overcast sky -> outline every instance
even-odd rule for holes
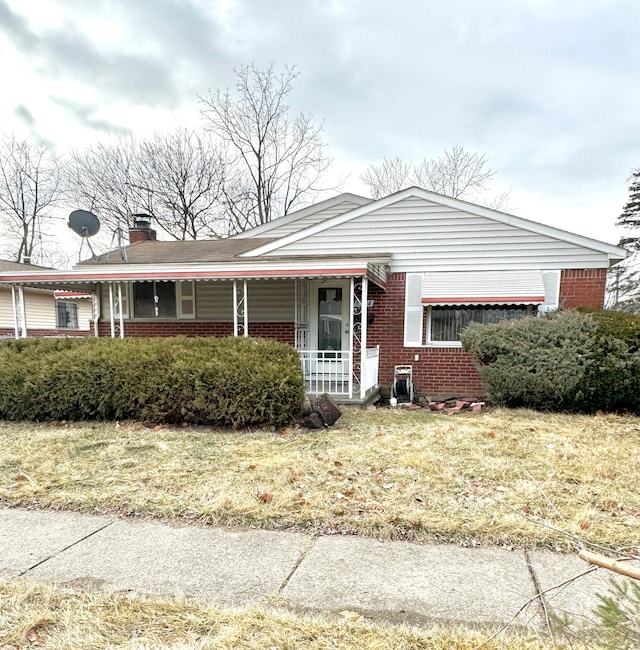
[[[342,189],[366,194],[358,176],[367,165],[395,155],[411,160],[437,156],[454,145],[486,153],[496,174],[493,191],[509,190],[517,215],[615,243],[621,234],[613,225],[627,197],[627,177],[640,163],[640,2],[636,0],[30,0],[0,0],[0,130],[32,135],[63,148],[94,140],[106,131],[144,132],[198,119],[197,95],[234,84],[234,67],[254,62],[258,67],[296,65],[300,73],[290,102],[325,123],[325,134],[339,174],[350,174]]]

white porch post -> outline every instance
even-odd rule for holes
[[[248,300],[247,281],[245,278],[243,281],[243,304],[244,326],[244,336],[246,337],[249,335],[248,330]]]
[[[20,338],[19,337],[18,308],[17,301],[17,297],[15,287],[15,285],[11,285],[12,303],[14,323],[14,334],[16,339]]]
[[[233,281],[233,299],[234,321],[234,335],[236,338],[239,334],[239,327],[243,326],[243,336],[248,337],[248,303],[247,298],[248,294],[247,287],[247,282],[245,278],[243,281],[242,293],[242,297],[240,297],[238,285],[236,280]],[[239,322],[239,318],[242,314],[242,326]]]
[[[124,337],[124,321],[122,297],[122,283],[118,281],[118,306],[119,316],[120,334],[120,338],[123,339]]]
[[[94,331],[94,335],[97,339],[99,336],[99,329],[100,299],[97,292],[100,290],[100,285],[96,285],[94,293],[93,292],[91,296],[92,310],[92,314]]]
[[[233,282],[233,302],[234,324],[234,336],[237,337],[238,335],[238,311],[237,288],[237,282],[235,279]]]
[[[115,338],[115,326],[114,303],[113,282],[109,282],[109,301],[110,323],[110,328],[111,338]]]
[[[353,398],[353,386],[354,358],[353,360],[354,352],[353,340],[354,328],[354,289],[355,285],[353,276],[350,280],[350,285],[349,324],[349,398]]]
[[[362,277],[361,304],[361,329],[360,372],[360,398],[364,399],[364,387],[367,386],[366,379],[367,351],[368,303],[368,278],[365,276]]]
[[[25,305],[24,290],[23,286],[19,284],[18,289],[18,294],[20,306],[21,320],[21,338],[27,338],[27,318]]]

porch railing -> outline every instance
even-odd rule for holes
[[[298,353],[300,357],[307,392],[316,395],[327,393],[334,395],[350,396],[351,358],[351,351],[300,350]]]
[[[365,365],[364,380],[362,383],[362,395],[365,396],[371,389],[375,388],[378,384],[379,358],[379,345],[374,348],[367,348],[365,355]]]
[[[318,395],[324,393],[351,398],[355,395],[363,398],[374,388],[378,385],[379,347],[367,349],[365,361],[364,384],[358,385],[358,378],[353,377],[352,353],[348,351],[298,350],[306,386],[307,394]]]

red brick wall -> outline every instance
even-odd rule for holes
[[[560,294],[560,306],[565,309],[580,307],[588,307],[603,308],[605,299],[605,293],[607,269],[570,269],[561,271]]]
[[[421,396],[436,396],[440,397],[459,396],[481,397],[484,393],[484,389],[472,357],[460,348],[404,348],[404,315],[405,273],[389,273],[387,279],[387,288],[386,293],[374,285],[370,285],[369,298],[373,299],[374,322],[368,328],[367,347],[380,346],[379,384],[389,387],[393,380],[394,365],[412,365],[414,383]],[[415,355],[420,359],[415,362]]]
[[[233,335],[233,323],[200,321],[125,321],[125,335],[136,337],[159,336],[200,336],[221,337]],[[282,322],[258,322],[249,324],[249,334],[254,337],[273,339],[294,346],[295,339],[294,324]],[[110,323],[102,321],[99,324],[99,333],[101,337],[110,337]],[[119,332],[119,325],[116,320],[116,331]]]

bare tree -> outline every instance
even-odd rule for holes
[[[225,159],[223,154],[211,141],[207,134],[182,128],[166,135],[158,134],[140,143],[136,163],[136,174],[139,178],[139,186],[143,187],[146,179],[146,194],[149,198],[148,213],[156,218],[158,225],[173,238],[182,240],[206,237],[220,237],[228,234],[221,210],[221,200],[225,177]]]
[[[455,198],[460,198],[481,192],[486,189],[487,183],[496,173],[487,167],[488,160],[485,154],[466,152],[463,147],[455,146],[450,150],[445,150],[442,156],[437,159],[424,159],[413,167],[413,179],[417,185],[441,194]]]
[[[143,186],[139,185],[135,170],[136,142],[132,137],[118,136],[72,152],[66,167],[66,173],[72,194],[78,206],[96,212],[103,224],[112,228],[133,226],[133,214],[148,211],[150,196]]]
[[[392,158],[384,158],[380,165],[370,165],[360,177],[363,182],[367,185],[374,199],[378,199],[389,194],[394,193],[412,185],[412,175],[413,165],[396,156]]]
[[[156,225],[172,238],[179,240],[224,236],[226,228],[220,222],[222,185],[224,177],[224,157],[204,132],[179,128],[167,134],[157,133],[149,138],[138,140],[132,137],[120,137],[73,153],[68,168],[69,180],[77,201],[84,207],[95,211],[110,228],[133,226],[134,214],[144,213],[152,217]]]
[[[487,190],[488,183],[496,173],[488,167],[487,155],[476,152],[472,153],[459,146],[455,146],[450,150],[445,150],[439,158],[423,159],[417,163],[407,162],[398,157],[383,160],[380,165],[370,165],[360,177],[376,200],[382,197],[413,185],[447,196],[475,201],[481,200],[486,206],[495,209],[506,209],[509,202],[509,192],[504,192],[488,201],[478,195]]]
[[[0,229],[4,238],[3,254],[19,262],[28,261],[37,261],[42,252],[42,240],[47,228],[51,226],[52,211],[63,199],[59,159],[53,150],[43,144],[36,144],[28,140],[17,139],[13,134],[0,138]]]
[[[239,232],[286,214],[312,197],[320,188],[321,179],[333,160],[328,156],[322,136],[323,126],[315,123],[310,115],[303,113],[291,118],[287,101],[297,75],[294,68],[286,68],[278,75],[272,65],[263,71],[252,65],[236,69],[237,78],[235,95],[217,90],[200,99],[202,116],[209,131],[228,146],[230,174],[225,183],[224,200],[232,231]]]

